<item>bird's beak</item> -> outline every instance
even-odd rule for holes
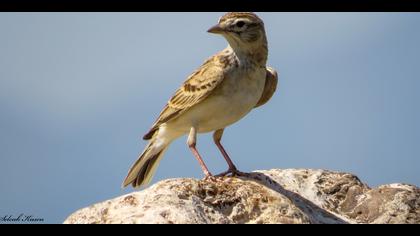
[[[225,30],[218,24],[214,26],[209,29],[208,30],[207,32],[209,33],[220,34],[224,32]]]

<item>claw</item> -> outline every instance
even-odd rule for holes
[[[242,172],[237,170],[233,172],[232,175],[235,176],[248,176],[248,173]]]
[[[218,178],[223,177],[224,177],[228,174],[232,172],[228,170],[228,171],[223,172],[217,175],[214,176],[216,177],[220,177]]]
[[[204,181],[217,182],[218,180],[219,179],[215,176],[211,175],[206,175],[203,179]]]
[[[214,177],[223,177],[229,175],[227,174],[232,174],[229,176],[246,176],[249,174],[240,171],[236,169],[230,169],[217,175]]]

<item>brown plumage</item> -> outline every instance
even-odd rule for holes
[[[149,140],[160,126],[160,125],[177,117],[190,108],[205,99],[217,86],[223,79],[220,69],[217,65],[221,63],[219,57],[214,56],[206,61],[203,65],[190,76],[176,92],[168,102],[147,134],[144,135],[143,140]],[[193,89],[185,89],[187,88],[195,88]],[[204,72],[206,76],[203,76]]]
[[[239,12],[241,13],[228,13],[220,18],[218,24],[208,30],[208,32],[222,35],[228,42],[228,47],[207,60],[187,78],[167,103],[147,134],[143,138],[150,141],[145,149],[130,169],[122,186],[132,184],[135,188],[149,183],[158,164],[172,141],[183,135],[188,134],[187,144],[199,163],[206,177],[212,176],[196,148],[196,134],[214,131],[214,141],[229,165],[229,170],[222,174],[233,173],[239,173],[221,143],[221,139],[225,128],[241,119],[254,108],[262,106],[273,96],[277,86],[277,74],[275,70],[266,66],[268,54],[267,40],[263,21],[254,13]]]
[[[267,72],[266,79],[265,83],[264,90],[260,99],[255,107],[256,108],[261,106],[268,102],[274,94],[276,90],[278,82],[278,77],[277,73],[273,68],[267,67]]]

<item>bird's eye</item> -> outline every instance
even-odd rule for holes
[[[240,28],[244,26],[245,24],[245,22],[243,21],[238,21],[236,24],[236,26]]]

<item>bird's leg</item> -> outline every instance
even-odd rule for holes
[[[196,148],[196,141],[197,131],[195,127],[192,127],[189,134],[188,138],[187,143],[191,151],[195,157],[198,161],[202,169],[202,170],[206,177],[205,177],[206,179],[212,177],[212,175],[209,171],[203,160],[198,151]]]
[[[213,135],[213,139],[218,148],[222,154],[227,163],[229,167],[229,170],[235,170],[237,169],[231,160],[229,156],[220,142],[224,131],[224,129],[220,129],[216,131],[215,131]]]
[[[213,137],[215,143],[222,154],[227,163],[229,167],[230,168],[226,171],[216,176],[219,177],[224,176],[230,173],[233,175],[242,175],[245,173],[240,172],[233,163],[229,156],[220,142],[224,131],[224,129],[219,129],[214,132]]]

